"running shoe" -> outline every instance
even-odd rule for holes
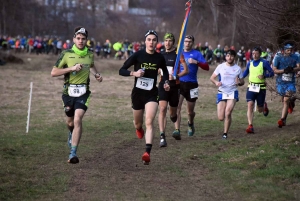
[[[71,148],[72,138],[72,133],[70,130],[67,143],[69,148]]]
[[[136,129],[136,134],[139,139],[142,139],[144,136],[144,132],[143,128],[139,128],[141,129]]]
[[[227,140],[227,136],[228,138],[227,134],[224,133],[222,137],[222,139]]]
[[[266,102],[265,101],[264,106],[263,115],[266,116],[268,116],[269,112],[269,110]]]
[[[68,163],[74,164],[79,163],[79,160],[77,156],[75,155],[77,154],[71,153],[70,152]]]
[[[160,138],[160,147],[167,147],[167,143],[165,137],[166,136],[161,135]]]
[[[145,152],[142,157],[142,162],[143,160],[144,165],[149,165],[150,159],[150,154],[146,152]]]
[[[188,136],[193,136],[195,131],[194,124],[191,125],[191,123],[190,125],[188,121]]]
[[[247,127],[246,132],[250,134],[250,133],[254,133],[254,130],[253,125],[248,125],[248,129]]]
[[[180,130],[179,129],[175,129],[177,130],[173,131],[172,136],[174,138],[177,140],[181,140]]]
[[[294,106],[295,108],[295,100],[293,99],[292,98],[289,102],[288,112],[290,115],[293,111]]]
[[[281,128],[286,125],[286,120],[285,119],[281,119],[279,120],[278,121],[278,127]]]

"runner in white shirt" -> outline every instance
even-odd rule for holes
[[[211,76],[210,79],[215,85],[219,87],[218,90],[217,99],[216,104],[217,102],[217,111],[218,119],[221,121],[225,120],[224,123],[224,130],[223,139],[227,139],[227,134],[229,130],[231,123],[231,114],[237,101],[239,101],[238,91],[237,86],[241,86],[244,85],[243,73],[240,67],[234,63],[234,59],[237,53],[233,50],[229,50],[226,54],[226,62],[219,65],[215,70]],[[218,80],[215,78],[218,77]]]

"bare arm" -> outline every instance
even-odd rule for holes
[[[77,72],[81,70],[82,66],[80,64],[76,64],[75,66],[69,68],[65,68],[61,69],[62,68],[56,68],[58,67],[54,66],[51,72],[51,76],[54,77],[60,76],[71,72],[77,71]]]
[[[184,58],[183,54],[181,54],[180,61],[180,62],[183,66],[184,67],[183,71],[181,71],[178,75],[178,77],[181,77],[189,73],[189,70]]]
[[[97,80],[97,81],[102,82],[103,78],[102,77],[95,67],[95,66],[91,67],[90,66],[90,71],[94,76]]]
[[[216,80],[217,75],[213,73],[210,78],[210,81],[214,84],[219,87],[220,85],[221,87],[222,83]]]

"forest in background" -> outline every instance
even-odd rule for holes
[[[114,41],[128,39],[131,41],[142,40],[145,32],[149,29],[153,29],[157,30],[161,39],[164,33],[168,31],[173,32],[178,39],[185,12],[185,6],[186,0],[153,0],[149,1],[143,0],[129,0],[129,6],[139,8],[149,9],[156,12],[146,15],[134,15],[127,12],[119,13],[107,9],[107,4],[117,4],[119,0],[80,0],[76,7],[67,6],[66,1],[58,0],[49,0],[50,3],[46,6],[39,3],[35,0],[15,0],[13,1],[1,1],[0,6],[0,34],[14,37],[18,35],[23,36],[53,36],[65,38],[72,36],[74,27],[81,25],[85,26],[90,32],[90,37],[94,38],[98,41],[103,41],[107,39]],[[300,0],[294,0],[193,0],[192,12],[190,18],[188,26],[187,33],[195,36],[197,42],[203,43],[207,41],[214,46],[218,44],[225,45],[234,45],[238,48],[241,46],[251,46],[258,45],[275,49],[282,45],[284,41],[292,41],[296,44],[299,44],[300,21],[299,23],[300,11]]]

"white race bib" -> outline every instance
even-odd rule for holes
[[[250,84],[249,89],[249,91],[253,92],[257,92],[257,94],[260,90],[260,85],[258,84]]]
[[[146,90],[151,90],[153,87],[154,79],[150,78],[141,77],[137,79],[136,86],[138,88]]]
[[[293,73],[285,73],[283,74],[282,75],[282,80],[285,81],[292,81],[292,79]]]
[[[229,94],[225,93],[222,93],[222,100],[233,99],[234,99],[234,94],[236,93],[233,92]]]
[[[190,97],[193,98],[198,98],[198,88],[193,88],[195,89],[191,89],[190,92]]]
[[[86,92],[86,85],[74,85],[70,84],[68,88],[68,92],[69,96],[74,97],[79,97],[85,94]]]

